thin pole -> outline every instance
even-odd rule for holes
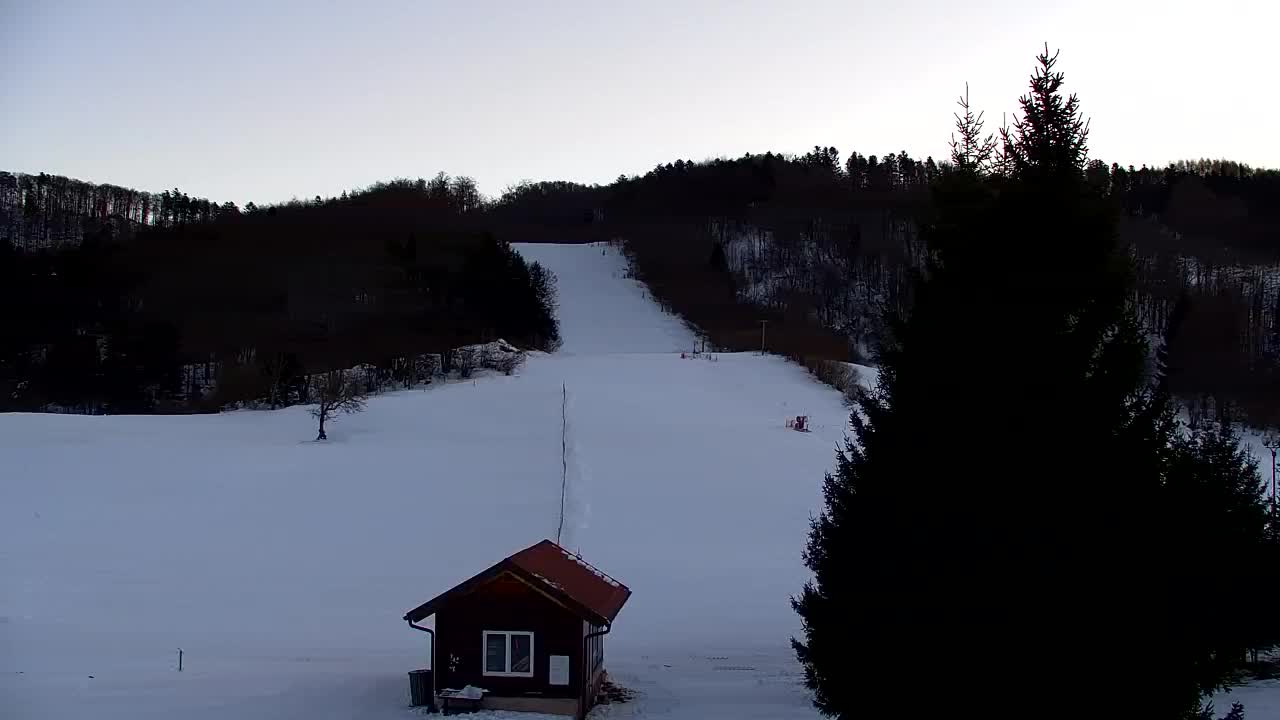
[[[761,354],[764,355],[765,353],[765,328],[767,324],[768,320],[761,320]]]
[[[567,385],[562,383],[562,490],[560,502],[559,524],[558,525],[556,543],[560,544],[563,527],[567,482]]]

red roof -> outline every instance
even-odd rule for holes
[[[546,583],[554,585],[588,609],[611,622],[630,596],[630,590],[616,580],[550,540],[545,540],[513,555],[508,560]]]
[[[503,560],[406,614],[404,619],[415,622],[425,619],[454,597],[467,593],[506,571],[520,576],[527,581],[536,584],[553,596],[563,601],[586,619],[598,624],[612,623],[632,592],[627,587],[574,554],[549,540],[544,540]]]

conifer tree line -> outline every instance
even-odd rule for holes
[[[106,226],[118,233],[126,233],[139,226],[171,226],[212,221],[221,216],[241,212],[234,203],[218,204],[205,198],[193,198],[176,188],[153,193],[107,184],[97,184],[56,175],[0,172],[0,243],[9,244],[26,251],[76,244]]]
[[[793,600],[805,631],[793,642],[818,708],[832,717],[1190,718],[1243,717],[1247,707],[1212,708],[1212,694],[1234,682],[1254,655],[1280,646],[1280,618],[1274,610],[1280,579],[1280,519],[1268,508],[1258,467],[1227,422],[1188,427],[1178,420],[1169,385],[1169,354],[1180,324],[1172,321],[1164,339],[1151,339],[1132,300],[1137,280],[1133,254],[1121,236],[1119,202],[1088,173],[1087,130],[1080,99],[1064,89],[1065,78],[1046,49],[1014,124],[997,134],[985,134],[981,115],[961,109],[949,168],[933,183],[930,215],[919,231],[929,250],[911,282],[911,306],[891,311],[876,353],[881,363],[878,389],[861,397],[850,417],[853,430],[824,484],[824,511],[813,520],[804,560],[815,576]]]
[[[36,174],[0,172],[0,244],[8,244],[25,251],[37,251],[53,247],[74,245],[107,229],[113,238],[130,237],[138,229],[145,227],[171,227],[234,218],[243,213],[274,212],[282,208],[328,205],[349,200],[351,193],[325,199],[317,196],[311,201],[293,200],[281,204],[259,206],[250,200],[243,210],[234,202],[218,203],[205,198],[192,197],[176,188],[155,193],[108,184],[97,184],[77,179],[43,173]],[[460,213],[478,210],[485,201],[472,178],[439,173],[429,181],[400,179],[375,184],[354,193],[360,195],[411,188],[424,197],[418,200],[437,208],[446,207]]]
[[[54,226],[67,233],[66,214],[19,209],[30,242],[0,244],[0,295],[15,311],[0,332],[0,409],[99,413],[200,412],[251,402],[271,407],[315,401],[326,372],[355,367],[362,392],[421,384],[455,369],[460,347],[502,339],[523,348],[550,349],[558,344],[554,275],[537,264],[528,264],[508,245],[467,218],[478,210],[480,197],[472,180],[439,175],[430,180],[396,180],[332,198],[200,215],[178,210],[163,220],[82,216],[79,237],[67,239],[45,230]],[[506,357],[478,358],[510,373]]]

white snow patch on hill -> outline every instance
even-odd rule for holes
[[[737,718],[816,718],[787,641],[800,627],[787,602],[808,576],[800,561],[809,515],[820,507],[820,484],[846,423],[840,396],[796,366],[768,356],[720,355],[718,361],[678,357],[694,343],[689,331],[646,299],[643,287],[623,277],[623,259],[601,246],[521,246],[520,251],[558,273],[565,348],[559,354],[536,354],[512,377],[495,376],[372,397],[365,412],[334,421],[328,443],[309,443],[315,428],[306,408],[175,417],[0,415],[0,489],[0,714],[7,718],[409,718],[406,671],[427,665],[427,640],[400,620],[406,610],[524,546],[555,534],[559,520],[561,392],[568,388],[571,462],[564,542],[634,590],[607,642],[607,666],[618,681],[640,692],[635,702],[600,709],[604,717]],[[814,433],[785,430],[787,415],[809,414]],[[178,647],[185,651],[183,673],[176,672]]]
[[[607,642],[606,664],[616,681],[639,692],[631,703],[598,708],[593,718],[816,718],[787,641],[800,627],[787,602],[808,577],[799,559],[810,514],[820,509],[820,483],[846,427],[841,397],[793,364],[748,354],[681,360],[694,339],[679,321],[658,311],[615,252],[602,246],[519,246],[558,274],[564,350],[532,356],[514,377],[496,375],[371,398],[366,412],[334,421],[328,443],[311,443],[315,428],[306,408],[179,417],[0,416],[0,717],[18,719],[409,718],[406,671],[428,665],[426,636],[406,628],[402,613],[516,550],[555,534],[559,523],[561,387],[568,391],[570,467],[563,542],[634,590]],[[1267,717],[1272,687],[1237,689],[1252,717]],[[787,431],[786,417],[808,414],[813,433]],[[183,673],[176,672],[178,647],[185,651]]]

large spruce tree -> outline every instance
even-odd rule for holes
[[[851,415],[854,432],[825,483],[825,510],[813,523],[805,558],[815,577],[794,602],[806,632],[794,645],[819,709],[837,717],[1179,717],[1191,711],[1219,675],[1206,667],[1200,633],[1185,632],[1186,604],[1174,599],[1196,581],[1196,568],[1179,555],[1178,536],[1196,517],[1166,512],[1169,469],[1194,448],[1176,442],[1178,433],[1145,337],[1129,309],[1130,263],[1116,236],[1117,213],[1085,178],[1087,125],[1046,49],[1016,120],[990,164],[964,154],[985,148],[979,120],[964,110],[953,168],[935,186],[936,214],[926,232],[932,258],[916,283],[910,316],[894,319],[892,339],[882,347],[880,385]]]

